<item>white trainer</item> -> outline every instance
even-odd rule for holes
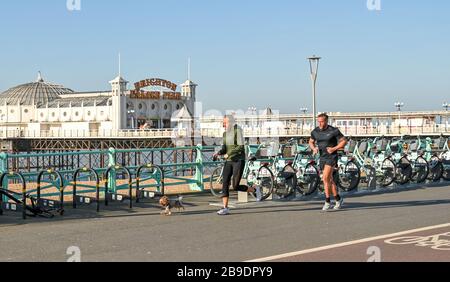
[[[328,211],[332,209],[332,207],[330,203],[326,202],[324,206],[323,207],[322,211]]]
[[[224,208],[220,210],[217,212],[217,214],[222,216],[227,215],[231,214],[230,213],[230,210],[228,208]]]
[[[334,208],[334,210],[341,210],[343,206],[344,202],[344,201],[341,197],[341,200],[336,202],[336,204]]]

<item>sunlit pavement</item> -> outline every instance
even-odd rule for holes
[[[283,261],[450,261],[450,227],[445,225],[450,222],[450,186],[438,186],[426,188],[416,187],[399,189],[392,191],[346,195],[345,210],[326,213],[321,212],[322,200],[318,198],[291,202],[271,202],[237,205],[230,216],[220,217],[214,213],[219,208],[210,204],[218,201],[207,195],[185,196],[186,211],[167,217],[161,216],[159,207],[154,204],[140,204],[130,211],[125,204],[114,204],[97,214],[94,207],[83,207],[76,211],[68,208],[65,216],[52,219],[30,218],[25,221],[20,219],[20,214],[7,213],[0,217],[0,261],[66,261],[71,258],[71,247],[79,248],[81,261],[237,261],[260,260]]]

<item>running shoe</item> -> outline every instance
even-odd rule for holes
[[[230,213],[230,210],[228,208],[224,208],[220,210],[217,212],[217,214],[222,216],[227,215],[231,214]]]
[[[341,197],[341,200],[336,202],[336,204],[334,208],[334,210],[341,210],[343,206],[344,202],[344,201]]]
[[[331,204],[326,202],[324,206],[323,207],[322,211],[328,211],[332,209],[332,208]]]

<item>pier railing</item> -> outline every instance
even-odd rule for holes
[[[49,178],[42,182],[46,184],[39,188],[42,197],[56,197],[60,195],[62,188],[65,196],[71,196],[75,178],[77,178],[77,194],[90,194],[96,192],[97,186],[91,173],[82,173],[94,171],[100,178],[101,184],[106,182],[104,174],[110,167],[125,168],[131,172],[133,188],[138,182],[137,173],[139,169],[157,167],[164,173],[164,177],[156,170],[144,173],[139,178],[141,189],[151,188],[158,192],[163,187],[168,191],[173,190],[177,193],[182,185],[182,192],[196,191],[200,192],[206,190],[205,183],[209,183],[209,176],[214,168],[221,163],[212,161],[212,157],[217,147],[213,146],[194,146],[188,147],[130,150],[117,150],[112,148],[108,150],[50,153],[14,154],[0,153],[0,173],[11,172],[19,172],[25,177],[27,188],[27,193],[33,195],[38,192],[37,185],[38,176],[43,172],[57,172],[61,174],[64,182],[61,186],[57,179]],[[123,172],[114,171],[108,175],[107,183],[108,191],[114,193],[128,189],[128,184],[125,180]],[[8,183],[3,183],[3,188],[20,189],[12,178]],[[105,193],[105,189],[100,185],[101,193]]]
[[[104,130],[98,131],[76,130],[54,130],[50,131],[14,130],[0,130],[0,138],[7,139],[34,139],[38,138],[43,139],[76,139],[85,138],[90,139],[113,138],[119,139],[134,138],[173,139],[195,137],[205,137],[218,138],[222,137],[223,129],[219,128],[209,128],[199,129],[194,132],[184,128],[182,129],[163,129],[141,130]],[[450,126],[442,125],[434,126],[359,126],[355,127],[349,126],[345,126],[339,127],[345,135],[358,137],[375,136],[383,135],[388,136],[415,135],[429,135],[450,134]],[[244,137],[249,138],[264,137],[271,138],[294,137],[309,137],[312,128],[299,126],[300,127],[274,128],[260,128],[244,127]]]

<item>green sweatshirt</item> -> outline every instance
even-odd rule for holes
[[[232,129],[225,132],[223,136],[223,145],[221,151],[218,153],[221,155],[228,155],[227,161],[240,161],[246,159],[245,150],[245,143],[243,134],[243,130],[237,125]]]

